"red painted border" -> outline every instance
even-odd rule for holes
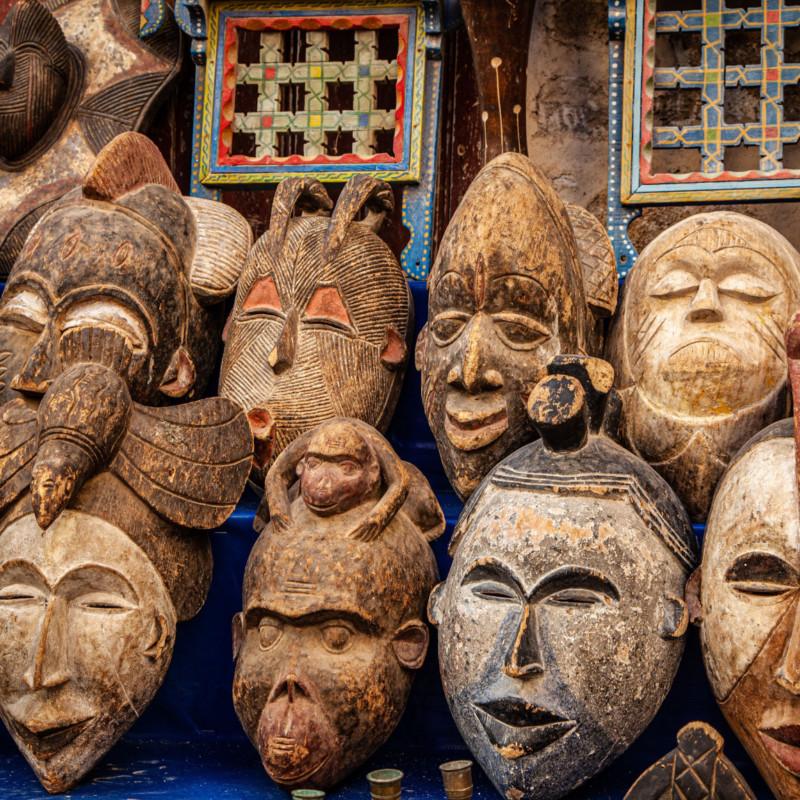
[[[403,128],[404,104],[407,78],[409,19],[404,15],[331,16],[262,17],[230,18],[226,20],[222,77],[221,107],[218,120],[219,124],[217,163],[221,166],[275,166],[351,164],[390,164],[402,162],[405,141]],[[377,154],[369,158],[364,158],[352,153],[334,157],[321,155],[311,158],[295,155],[284,158],[267,156],[257,159],[239,155],[229,155],[229,148],[223,141],[223,132],[232,125],[237,64],[232,56],[236,50],[236,29],[241,28],[249,30],[269,30],[282,31],[295,28],[307,30],[318,30],[324,28],[346,29],[355,28],[377,29],[390,26],[399,26],[397,98],[394,150],[397,155],[393,158],[386,154]]]

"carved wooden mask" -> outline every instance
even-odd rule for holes
[[[53,379],[72,364],[87,362],[102,363],[125,377],[134,400],[155,404],[174,398],[189,398],[202,390],[214,365],[217,349],[215,314],[208,308],[232,292],[252,238],[249,227],[239,213],[219,203],[182,197],[160,153],[147,138],[130,132],[117,138],[100,153],[82,186],[53,206],[35,225],[9,277],[0,305],[0,357],[5,372],[0,399],[7,400],[18,392],[43,394]]]
[[[412,466],[402,463],[381,434],[359,420],[337,418],[293,440],[271,467],[266,485],[272,520],[253,547],[245,572],[242,611],[233,621],[236,668],[233,691],[235,708],[270,777],[284,787],[332,787],[360,765],[391,735],[405,707],[414,673],[424,663],[429,633],[424,621],[426,599],[438,576],[429,542],[444,530],[444,517],[426,480]],[[297,481],[299,492],[290,506],[289,485]]]
[[[12,6],[0,30],[0,275],[7,275],[32,225],[53,202],[78,185],[96,155],[116,134],[145,127],[160,95],[177,71],[180,53],[178,30],[168,14],[160,32],[144,41],[139,36],[139,0],[21,0]]]
[[[609,357],[614,365],[626,409],[621,432],[627,445],[654,466],[676,490],[694,520],[706,518],[715,486],[732,455],[758,430],[786,414],[786,365],[783,332],[800,297],[800,255],[781,234],[758,220],[733,212],[717,212],[689,217],[663,232],[645,248],[627,279],[624,302],[609,341]]]
[[[543,379],[531,395],[529,407],[542,439],[522,447],[489,473],[462,512],[451,545],[453,564],[447,579],[433,591],[428,612],[438,626],[440,668],[445,694],[461,735],[502,796],[543,800],[565,796],[623,752],[646,728],[668,692],[682,654],[687,615],[683,599],[684,583],[694,561],[695,542],[687,516],[666,483],[647,465],[600,433],[600,419],[614,373],[604,361],[568,356],[552,362],[553,376]]]
[[[331,219],[327,215],[333,205],[321,183],[308,179],[288,179],[278,185],[269,230],[252,248],[239,285],[235,305],[226,328],[226,343],[220,377],[220,394],[237,401],[248,411],[256,440],[256,470],[259,483],[273,460],[293,439],[325,420],[339,415],[352,416],[384,430],[388,426],[401,386],[407,354],[406,340],[412,328],[413,309],[405,278],[394,255],[375,232],[394,205],[390,186],[369,176],[352,179],[342,192]],[[355,221],[364,209],[368,212],[364,221]]]
[[[168,409],[149,408],[133,403],[123,378],[103,365],[80,363],[55,379],[37,408],[19,397],[0,409],[0,717],[44,787],[51,792],[65,791],[79,781],[138,718],[163,680],[171,658],[177,622],[192,617],[201,609],[212,576],[209,537],[188,528],[212,529],[222,523],[233,510],[249,474],[252,450],[250,430],[241,408],[219,397]]]
[[[470,494],[493,465],[535,435],[525,412],[525,401],[555,355],[566,352],[597,353],[603,346],[597,328],[597,318],[611,314],[616,306],[617,280],[610,243],[601,224],[585,211],[573,209],[574,224],[547,179],[523,156],[508,152],[489,163],[476,177],[446,230],[429,279],[429,316],[416,345],[417,368],[422,372],[424,406],[447,476],[462,499]]]

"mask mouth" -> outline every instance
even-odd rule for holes
[[[794,775],[800,778],[800,725],[792,724],[771,728],[762,728],[758,730],[759,736],[766,749],[781,765],[785,769]]]
[[[476,450],[486,446],[497,440],[509,428],[508,409],[505,397],[497,392],[486,392],[475,395],[467,395],[450,391],[447,395],[445,406],[445,433],[452,444],[458,449],[467,451]]]
[[[503,758],[514,759],[533,754],[543,749],[563,737],[575,728],[578,723],[574,720],[569,720],[546,708],[527,702],[517,696],[508,696],[474,704],[475,713],[490,740],[498,750]]]
[[[48,759],[73,742],[87,727],[93,720],[95,716],[89,716],[82,719],[74,720],[68,718],[59,722],[49,721],[45,723],[38,722],[34,719],[26,723],[18,720],[12,720],[13,729],[18,736],[31,750],[37,758]]]
[[[726,375],[743,371],[743,366],[738,355],[730,346],[716,338],[703,337],[685,343],[678,347],[669,357],[664,369],[667,379],[674,381],[680,381],[696,379],[698,373],[705,376]]]

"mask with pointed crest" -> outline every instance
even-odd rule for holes
[[[438,625],[440,672],[449,706],[462,736],[503,798],[551,800],[567,795],[622,753],[645,730],[666,696],[679,665],[689,616],[682,596],[687,577],[695,562],[696,546],[688,518],[674,493],[650,466],[612,441],[605,433],[618,410],[610,364],[595,358],[562,355],[550,362],[548,375],[535,387],[526,406],[541,438],[520,448],[491,470],[465,506],[449,546],[454,560],[446,581],[434,589],[429,604],[430,619]]]
[[[210,541],[202,531],[219,526],[233,510],[246,482],[252,458],[252,438],[244,412],[231,402],[218,397],[168,408],[151,408],[134,403],[124,377],[106,365],[86,363],[72,366],[53,380],[36,409],[32,400],[16,398],[0,410],[0,717],[44,787],[51,792],[65,791],[79,781],[138,718],[162,682],[171,658],[177,622],[191,617],[201,609],[211,578]]]
[[[436,563],[429,543],[444,531],[444,517],[427,481],[416,469],[400,460],[384,437],[361,420],[335,418],[294,439],[282,452],[269,471],[265,491],[272,518],[254,546],[245,571],[242,612],[233,619],[236,666],[233,693],[236,712],[271,778],[284,787],[332,787],[364,762],[391,734],[405,708],[414,673],[424,663],[429,633],[424,621],[425,600],[437,577]]]
[[[232,292],[251,241],[250,227],[237,212],[219,203],[182,197],[159,151],[149,140],[137,133],[122,134],[101,151],[82,184],[47,212],[33,228],[12,271],[0,304],[0,350],[5,351],[5,388],[0,397],[7,400],[12,390],[40,396],[60,373],[76,363],[103,364],[123,377],[134,400],[152,404],[196,396],[203,388],[214,365],[217,349],[215,305]]]
[[[524,155],[507,153],[494,159],[475,178],[446,230],[429,278],[429,318],[416,343],[416,364],[422,375],[423,404],[448,478],[462,499],[468,496],[497,461],[536,435],[527,418],[525,404],[528,394],[545,373],[548,362],[559,353],[599,354],[602,348],[602,323],[616,307],[617,283],[614,255],[607,235],[599,221],[583,209],[567,209],[547,179]]]
[[[289,179],[278,185],[268,232],[252,248],[238,288],[234,309],[226,327],[226,342],[220,378],[220,393],[239,402],[248,412],[256,439],[256,481],[262,483],[268,467],[288,443],[320,422],[340,415],[358,418],[382,430],[388,426],[401,387],[413,317],[410,295],[402,270],[389,248],[376,234],[386,214],[393,210],[393,197],[389,185],[366,175],[352,179],[345,187],[330,217],[333,205],[321,183],[310,179]]]

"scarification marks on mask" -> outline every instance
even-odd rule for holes
[[[0,351],[0,391],[2,391],[6,388],[8,381],[7,382],[8,362],[12,355],[11,351]]]
[[[80,230],[76,230],[68,236],[66,238],[60,249],[59,254],[60,258],[66,261],[75,253],[81,238]]]
[[[302,562],[298,561],[294,566],[288,575],[283,585],[283,592],[290,595],[310,596],[316,593],[317,589],[317,582],[312,579],[310,572],[308,561]]]

